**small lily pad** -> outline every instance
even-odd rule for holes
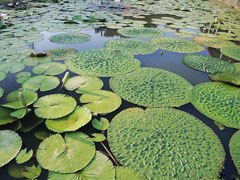
[[[52,62],[48,63],[45,63],[37,66],[32,69],[32,72],[36,74],[51,75],[58,75],[66,71],[67,67],[65,64],[59,63]]]
[[[229,57],[238,61],[240,61],[240,46],[232,46],[228,47],[224,47],[220,49],[221,53]]]
[[[233,161],[236,167],[239,174],[240,174],[240,131],[238,131],[231,137],[230,141],[229,146],[230,153]]]
[[[43,140],[49,137],[51,134],[47,133],[49,132],[43,131],[39,131],[35,133],[34,134],[34,135],[37,139],[42,140]]]
[[[32,167],[25,166],[25,171],[23,172],[23,176],[29,179],[34,179],[40,176],[41,172],[41,168],[39,164],[37,167],[34,165],[30,166]]]
[[[30,80],[31,74],[30,72],[21,72],[16,75],[17,80],[16,78],[17,83],[21,84],[28,80],[29,78]]]
[[[27,148],[23,149],[18,153],[18,155],[16,156],[16,160],[17,164],[21,164],[26,162],[31,159],[31,158],[33,154],[33,150],[31,148],[27,153]]]
[[[50,41],[55,43],[62,44],[78,44],[86,42],[90,40],[90,35],[81,33],[70,34],[68,33],[63,33],[61,34],[57,34],[50,37]]]
[[[31,109],[29,108],[20,108],[22,109],[18,109],[11,113],[10,115],[13,117],[17,118],[18,119],[22,119],[25,115],[31,111]]]
[[[53,59],[54,60],[63,60],[75,53],[77,52],[77,50],[70,48],[53,48],[55,49],[51,49],[46,51],[47,55]]]
[[[93,119],[92,121],[92,125],[95,129],[100,130],[105,130],[109,127],[109,123],[108,119],[104,118],[100,118],[100,120],[96,119]]]
[[[164,33],[158,29],[141,27],[135,28],[137,27],[125,27],[127,28],[122,28],[116,31],[120,34],[127,37],[145,38],[152,38],[163,37],[164,35]]]
[[[94,137],[90,138],[95,142],[101,142],[106,140],[106,138],[103,134],[99,133],[94,133],[90,135]]]

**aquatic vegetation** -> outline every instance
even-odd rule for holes
[[[203,83],[199,84],[193,88],[192,93],[192,100],[191,102],[196,109],[206,116],[210,118],[223,124],[228,127],[236,128],[240,129],[240,109],[238,108],[240,103],[239,98],[240,100],[240,89],[236,87],[222,83],[218,82],[209,82],[207,83]]]
[[[70,48],[56,48],[48,50],[46,52],[49,57],[54,60],[63,60],[75,53],[77,52],[77,50]]]
[[[230,46],[228,47],[224,47],[220,49],[220,52],[225,55],[229,57],[238,61],[240,61],[240,46]]]
[[[7,124],[12,123],[17,120],[16,118],[11,116],[10,114],[15,111],[13,110],[8,108],[2,107],[0,105],[0,125],[4,125]]]
[[[184,53],[191,53],[200,52],[204,50],[204,48],[196,43],[192,41],[178,38],[164,37],[160,38],[159,38],[151,40],[150,41],[151,44],[160,49],[161,49],[173,52]]]
[[[101,142],[106,140],[106,137],[101,133],[94,133],[90,135],[94,137],[90,138],[95,142]]]
[[[28,56],[30,57],[26,57],[22,62],[24,65],[32,67],[35,66],[37,66],[38,64],[42,64],[51,62],[51,58],[46,56],[40,57],[32,57]]]
[[[130,168],[124,167],[117,167],[115,168],[116,174],[116,180],[143,180],[146,178],[144,178],[137,172]]]
[[[25,166],[25,168],[26,172],[23,172],[24,177],[28,178],[29,179],[34,179],[38,177],[41,173],[41,167],[39,164],[37,167],[34,165],[30,166],[32,167]]]
[[[5,72],[7,74],[9,72],[13,73],[17,73],[21,71],[25,68],[25,65],[19,62],[8,62],[4,63],[1,63],[0,66],[0,70],[1,72]]]
[[[16,75],[17,80],[16,78],[17,83],[22,84],[29,79],[30,79],[31,75],[31,73],[29,72],[21,72],[17,74]]]
[[[77,104],[74,98],[73,97],[62,94],[53,94],[51,95],[47,95],[40,98],[34,103],[34,108],[35,115],[41,118],[51,119],[55,119],[63,117],[73,112]]]
[[[0,155],[1,153],[0,160],[0,167],[4,166],[6,164],[12,160],[12,159],[16,157],[16,156],[20,150],[22,145],[22,141],[20,136],[16,133],[14,131],[6,130],[1,130],[0,133]]]
[[[4,91],[3,88],[0,87],[0,98],[4,95]]]
[[[141,173],[149,179],[195,179],[214,179],[218,178],[220,172],[223,167],[223,163],[225,158],[225,153],[222,145],[220,141],[213,131],[203,123],[193,116],[185,112],[171,108],[148,108],[144,110],[140,108],[129,108],[116,115],[113,119],[108,130],[108,141],[111,149],[115,156],[122,165],[132,168]]]
[[[113,91],[119,95],[124,99],[135,104],[148,107],[164,107],[169,106],[174,107],[178,107],[187,103],[190,102],[192,85],[188,81],[181,77],[175,74],[168,71],[163,70],[154,68],[141,68],[133,72],[121,76],[110,78],[110,86]]]
[[[45,63],[37,66],[32,69],[32,72],[36,74],[50,75],[54,76],[52,75],[58,75],[66,71],[67,67],[65,64],[53,62],[49,62],[51,63]]]
[[[217,48],[221,48],[230,46],[234,46],[236,44],[230,41],[219,38],[209,37],[194,37],[193,40],[199,44],[209,47]]]
[[[55,172],[64,173],[73,173],[86,167],[93,158],[95,154],[95,147],[94,143],[86,134],[79,132],[69,132],[65,134],[64,138],[59,134],[52,135],[41,142],[38,149],[36,154],[37,160],[41,166],[45,169]]]
[[[57,34],[50,37],[50,41],[55,43],[62,44],[78,44],[86,42],[90,40],[90,35],[82,33],[72,33],[74,34],[67,33],[63,33],[61,34]]]
[[[24,133],[29,132],[31,131],[39,125],[44,122],[44,119],[33,116],[32,118],[31,116],[31,120],[27,119],[22,119],[21,121],[22,127],[20,129],[21,132],[26,132]]]
[[[33,154],[33,150],[31,148],[27,153],[27,148],[23,149],[17,154],[16,159],[17,164],[21,164],[26,162],[31,159],[31,158]]]
[[[210,73],[219,72],[223,72],[230,73],[234,71],[234,65],[223,60],[209,56],[197,55],[188,55],[184,56],[182,61],[184,65],[200,71]]]
[[[127,73],[128,72],[132,71],[140,67],[140,61],[134,59],[132,55],[130,55],[126,54],[121,51],[117,50],[99,49],[93,49],[91,50],[85,50],[79,51],[71,57],[67,59],[66,64],[67,65],[69,70],[77,74],[80,74],[101,77],[105,77],[114,76]]]
[[[230,153],[232,157],[232,159],[237,169],[239,174],[240,174],[240,140],[239,142],[240,138],[240,131],[238,131],[231,137],[229,145]]]
[[[141,28],[137,27],[139,28],[131,27],[125,27],[127,28],[122,28],[116,31],[120,34],[127,37],[145,38],[152,38],[163,37],[164,35],[164,33],[158,29],[148,28],[143,27]]]
[[[109,127],[109,123],[108,119],[104,118],[100,118],[100,120],[99,120],[95,118],[95,120],[94,118],[91,122],[93,127],[98,130],[105,130]]]

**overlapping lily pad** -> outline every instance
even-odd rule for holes
[[[21,83],[23,83],[29,79],[30,79],[31,75],[31,73],[29,72],[21,72],[17,74],[16,75],[17,80],[16,78],[17,83],[23,84]]]
[[[204,48],[195,42],[193,41],[178,38],[166,37],[161,37],[163,38],[159,38],[151,40],[150,43],[156,47],[161,49],[173,52],[184,53],[191,53],[200,52],[204,50]]]
[[[140,174],[133,170],[129,168],[125,167],[117,167],[115,168],[116,170],[116,180],[144,180],[144,179]]]
[[[194,37],[193,40],[199,44],[209,47],[217,48],[221,48],[230,46],[234,46],[236,44],[230,41],[219,38],[209,37]]]
[[[50,120],[46,120],[46,122],[45,123],[47,128],[55,132],[57,132],[62,133],[60,132],[74,131],[85,125],[91,120],[92,116],[90,110],[89,110],[85,107],[77,107],[71,114],[62,118],[58,119]]]
[[[121,51],[117,50],[116,51],[105,49],[94,49],[92,50],[86,50],[80,51],[75,54],[71,57],[67,59],[66,63],[68,67],[69,70],[75,73],[80,74],[95,76],[102,77],[114,76],[126,73],[134,70],[140,67],[140,61],[137,60],[132,57],[134,56],[128,55],[126,54]]]
[[[4,166],[6,164],[12,160],[17,154],[20,150],[22,145],[22,141],[20,136],[16,133],[13,131],[7,130],[3,130],[1,131],[0,132],[0,155],[1,153],[0,160],[0,167]]]
[[[220,49],[221,53],[229,57],[238,61],[240,61],[240,46],[232,46],[228,47],[224,47]]]
[[[116,94],[112,92],[103,90],[99,90],[97,91],[90,91],[87,93],[83,94],[80,98],[80,102],[83,103],[88,103],[84,105],[84,106],[91,110],[91,112],[103,114],[112,112],[116,110],[121,104],[122,102],[120,97]]]
[[[231,156],[234,163],[237,169],[239,174],[240,174],[240,131],[238,131],[231,137],[230,141],[229,146]]]
[[[39,163],[43,168],[52,171],[62,173],[73,173],[86,167],[93,158],[95,153],[95,147],[94,143],[86,134],[79,132],[66,133],[64,139],[60,134],[56,134],[49,137],[42,142],[39,146],[36,156]]]
[[[199,84],[193,88],[192,93],[192,103],[196,109],[208,117],[223,124],[228,127],[236,128],[240,129],[240,89],[236,87],[222,83],[218,82],[211,82],[207,83],[203,83]]]
[[[149,28],[141,27],[125,27],[127,28],[122,28],[116,31],[120,34],[127,37],[146,38],[152,38],[163,37],[164,35],[164,33],[158,29]]]
[[[53,59],[54,60],[63,60],[75,53],[77,52],[77,50],[70,48],[53,48],[55,49],[51,49],[46,51],[47,55]]]
[[[57,34],[50,37],[50,41],[55,43],[62,44],[78,44],[86,42],[90,40],[90,35],[82,33],[72,33],[74,34],[68,33],[64,33],[60,34]]]
[[[111,149],[115,156],[122,165],[132,168],[142,173],[148,179],[158,180],[161,179],[217,179],[222,168],[225,157],[225,153],[221,142],[211,129],[195,117],[185,112],[171,108],[149,108],[145,110],[138,108],[130,108],[121,112],[113,118],[113,119],[108,130],[108,141]]]
[[[121,76],[110,78],[110,86],[113,90],[115,92],[119,95],[124,99],[135,104],[148,107],[164,107],[169,106],[174,107],[178,107],[187,103],[190,102],[192,85],[188,81],[181,77],[173,73],[164,70],[152,68],[141,68],[133,72]]]
[[[0,72],[3,72],[8,73],[6,72],[16,73],[22,71],[25,67],[25,65],[19,62],[8,62],[0,64]]]
[[[0,125],[4,125],[10,123],[11,123],[17,120],[14,116],[13,118],[10,114],[14,111],[8,108],[2,107],[0,107]]]
[[[54,119],[55,119],[63,117],[71,113],[75,108],[77,103],[76,103],[75,99],[69,96],[62,94],[53,94],[51,95],[47,95],[40,98],[34,103],[36,117],[37,116],[41,118]]]
[[[64,72],[65,70],[66,72],[67,66],[65,64],[59,63],[52,62],[48,63],[45,63],[37,66],[32,69],[32,72],[36,74],[51,75],[58,75]]]
[[[209,56],[197,55],[187,55],[183,57],[183,64],[197,70],[204,72],[212,73],[217,72],[228,72],[230,73],[234,71],[234,65],[220,59]]]

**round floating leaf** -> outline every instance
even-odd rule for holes
[[[96,119],[93,119],[92,122],[92,126],[96,129],[101,130],[105,130],[109,127],[109,123],[108,119],[104,118],[100,118],[100,121]]]
[[[103,87],[103,83],[102,80],[96,77],[86,76],[77,76],[70,78],[66,83],[64,87],[68,90],[70,91],[77,90],[75,91],[81,93],[81,90],[85,90],[90,91],[99,90]]]
[[[217,48],[221,48],[230,46],[234,46],[236,44],[230,41],[219,38],[209,37],[194,37],[193,40],[199,44],[209,47]]]
[[[8,94],[5,99],[5,104],[2,105],[2,106],[14,109],[18,109],[23,108],[25,107],[22,102],[19,95],[21,92],[23,96],[26,101],[26,106],[28,106],[32,104],[37,100],[38,96],[39,95],[35,92],[29,90],[25,90],[21,91],[22,90],[16,90],[18,91],[14,91]]]
[[[52,75],[58,75],[66,71],[67,67],[65,64],[59,63],[52,62],[48,63],[45,63],[37,66],[32,69],[32,72],[36,74]]]
[[[25,166],[25,170],[27,170],[23,172],[24,177],[26,177],[28,179],[36,179],[41,173],[41,168],[39,164],[37,167],[34,165],[30,166],[32,167]]]
[[[31,158],[33,154],[33,150],[32,149],[27,152],[27,148],[23,149],[18,153],[18,155],[16,156],[16,160],[17,164],[21,164],[26,162],[31,159]]]
[[[52,131],[62,133],[60,132],[75,131],[85,125],[91,120],[92,116],[90,110],[89,110],[85,107],[77,107],[74,112],[73,112],[69,115],[59,119],[50,120],[46,120],[45,125],[46,123],[47,128]]]
[[[122,102],[120,97],[116,94],[112,92],[103,90],[100,90],[96,91],[89,91],[88,93],[84,94],[80,97],[80,102],[83,103],[89,103],[84,105],[84,106],[91,110],[91,112],[103,114],[112,112],[116,110],[121,104]]]
[[[234,65],[224,61],[220,59],[209,56],[197,55],[187,55],[183,57],[183,64],[194,69],[204,72],[212,73],[217,72],[233,72],[234,70]]]
[[[51,62],[51,59],[49,57],[45,56],[41,57],[27,57],[27,58],[23,60],[23,63],[27,66],[38,66],[36,65],[41,64]]]
[[[80,51],[72,56],[73,57],[68,58],[66,62],[67,65],[69,70],[75,73],[80,74],[95,76],[102,77],[114,76],[126,73],[134,70],[140,67],[140,61],[137,60],[133,58],[133,56],[128,55],[120,51],[116,50],[116,51],[105,49],[94,49],[90,50],[86,50]]]
[[[31,111],[31,109],[29,108],[20,108],[22,109],[18,109],[11,113],[10,115],[13,117],[17,118],[18,119],[22,119],[25,115]]]
[[[69,34],[71,33],[63,33],[61,34],[57,34],[50,37],[50,41],[55,43],[62,44],[78,44],[89,41],[90,39],[90,35],[81,33]]]
[[[133,170],[129,168],[125,167],[117,167],[115,168],[116,172],[115,170],[116,174],[116,180],[143,180],[146,178],[143,178],[140,174]]]
[[[239,174],[240,174],[240,131],[238,131],[231,137],[230,141],[229,146],[231,156],[234,163],[237,169]]]
[[[0,87],[0,98],[3,96],[4,92],[3,88]]]
[[[10,164],[9,162],[8,168],[8,172],[11,177],[17,178],[19,179],[24,177],[23,174],[24,171],[26,171],[25,166],[24,164],[18,164],[15,162],[11,162]]]
[[[169,51],[173,52],[184,53],[191,53],[200,52],[204,50],[204,48],[196,43],[192,41],[178,38],[166,37],[162,37],[164,38],[159,38],[151,40],[150,43],[157,47],[158,48]]]
[[[112,40],[108,41],[105,43],[104,44],[105,47],[112,50],[121,50],[131,55],[144,54],[151,54],[157,51],[157,49],[148,42],[143,40],[133,39],[119,39],[115,40]]]
[[[144,110],[140,108],[131,108],[123,111],[114,117],[108,130],[108,141],[111,149],[115,156],[122,165],[132,168],[141,173],[148,179],[158,180],[161,179],[217,179],[222,168],[225,157],[225,153],[221,142],[211,129],[195,117],[185,112],[171,108],[148,108]]]
[[[193,88],[192,93],[192,103],[196,109],[208,117],[223,124],[228,127],[236,128],[240,129],[240,107],[239,109],[240,103],[240,89],[236,87],[225,84],[218,82],[211,82],[209,83],[203,83],[199,84]]]
[[[95,142],[101,142],[106,140],[106,138],[103,134],[99,133],[94,133],[90,135],[94,137],[90,138]]]
[[[224,47],[220,49],[221,53],[229,57],[238,61],[240,61],[240,46],[233,46],[229,47]]]
[[[7,72],[0,72],[0,81],[4,80],[7,76]]]
[[[58,86],[60,82],[58,78],[53,76],[37,75],[39,76],[35,76],[31,78],[24,83],[23,83],[22,87],[26,89],[30,89],[34,91],[39,91],[37,90],[44,91],[48,91],[54,89]]]
[[[50,95],[47,95],[40,98],[34,103],[35,111],[35,115],[41,118],[55,119],[63,117],[73,112],[77,104],[74,98],[71,97],[63,94],[54,94]]]
[[[125,27],[127,28],[122,28],[116,31],[120,34],[127,37],[146,38],[152,38],[163,37],[164,35],[164,33],[158,29],[149,28],[141,27]]]
[[[60,134],[56,134],[49,137],[42,142],[39,146],[36,156],[38,161],[42,167],[51,171],[62,173],[73,173],[83,168],[93,159],[95,152],[95,147],[94,143],[88,136],[83,133],[79,132],[73,132],[69,133],[66,133],[64,139]]]
[[[53,48],[55,49],[51,49],[46,51],[47,55],[51,57],[54,60],[63,60],[75,53],[77,52],[77,50],[69,48]]]
[[[68,180],[82,180],[80,179],[89,180],[113,180],[115,179],[115,175],[114,168],[111,161],[104,155],[102,153],[96,152],[95,156],[94,157],[90,163],[82,170],[76,173],[70,174],[63,174],[52,172],[50,171],[48,175],[48,180],[57,180],[61,179]]]
[[[6,164],[12,160],[17,154],[21,148],[22,144],[22,142],[21,138],[18,134],[13,131],[7,130],[3,130],[1,131],[0,132],[0,155],[1,153],[0,160],[0,167],[4,166]]]
[[[16,75],[17,80],[16,78],[17,83],[21,84],[28,80],[29,78],[30,80],[31,74],[30,72],[21,72]]]
[[[128,101],[142,106],[151,107],[164,107],[169,106],[174,107],[178,107],[187,103],[190,102],[192,85],[188,81],[181,77],[173,73],[164,70],[152,68],[141,68],[133,72],[121,76],[110,78],[110,86],[113,90],[115,92],[119,95],[124,99]]]

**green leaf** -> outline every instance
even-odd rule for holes
[[[47,133],[49,132],[43,131],[39,131],[35,133],[34,134],[34,135],[37,139],[42,140],[43,140],[49,137],[51,134]]]
[[[72,132],[67,134],[66,132],[64,140],[60,134],[56,134],[49,137],[42,142],[39,146],[36,157],[39,163],[42,167],[51,171],[62,173],[73,173],[87,166],[94,156],[95,152],[95,146],[92,140],[88,136],[83,133],[79,132]]]
[[[63,86],[65,86],[65,85],[69,79],[69,72],[66,72],[63,78],[62,79]]]
[[[54,76],[52,75],[58,75],[66,71],[67,68],[65,64],[53,62],[49,62],[51,63],[45,63],[37,66],[32,69],[32,72],[36,74],[50,75]]]
[[[4,125],[10,123],[11,123],[17,120],[17,118],[15,118],[10,115],[13,111],[12,109],[4,108],[5,107],[0,107],[0,125]]]
[[[37,66],[39,64],[51,62],[51,58],[45,56],[43,57],[28,57],[23,60],[23,63],[27,66]]]
[[[240,174],[240,131],[237,131],[231,138],[229,144],[229,148],[232,159],[236,167],[239,174]]]
[[[106,140],[106,138],[103,134],[99,133],[94,133],[90,135],[94,137],[90,138],[95,142],[101,142]]]
[[[63,33],[61,34],[57,34],[50,37],[50,41],[55,43],[62,44],[78,44],[86,42],[90,40],[90,35],[81,33],[70,34],[68,33]]]
[[[17,118],[18,119],[22,119],[27,113],[31,111],[31,109],[29,108],[22,108],[17,110],[16,110],[10,114],[11,116]]]
[[[41,118],[55,119],[63,117],[73,112],[77,104],[74,98],[71,98],[73,97],[62,94],[54,94],[50,95],[44,96],[40,98],[34,103],[35,110],[35,115]]]
[[[39,164],[37,167],[34,165],[32,165],[32,167],[25,166],[26,172],[23,172],[24,177],[25,177],[29,179],[34,179],[38,177],[39,177],[39,176],[41,173],[41,168]]]
[[[115,168],[116,172],[116,180],[143,180],[146,178],[144,178],[137,172],[136,171],[126,167],[117,167]]]
[[[69,48],[53,48],[55,49],[51,49],[46,51],[47,55],[53,59],[54,60],[63,60],[77,52],[77,50]]]
[[[20,136],[16,133],[14,131],[6,130],[1,130],[0,133],[0,155],[1,153],[0,160],[0,167],[4,166],[6,164],[16,157],[16,156],[20,150],[22,145],[22,141]]]
[[[152,38],[163,37],[164,35],[164,33],[158,29],[153,28],[139,27],[135,28],[137,27],[125,27],[127,28],[122,28],[116,31],[120,34],[127,37],[145,38]]]
[[[92,122],[92,126],[96,129],[101,130],[105,130],[109,127],[109,123],[108,119],[104,118],[100,118],[100,121],[96,119],[93,119]]]
[[[3,88],[0,87],[0,98],[4,95],[4,91]]]
[[[21,164],[26,162],[31,159],[31,158],[33,154],[33,150],[32,149],[27,152],[27,148],[23,149],[18,153],[18,155],[16,156],[16,160],[17,164]]]
[[[193,40],[199,44],[209,47],[216,48],[221,48],[230,46],[234,46],[236,44],[230,41],[219,38],[209,37],[203,37],[199,36],[201,37],[194,37]]]
[[[112,112],[119,108],[122,102],[120,97],[116,94],[112,92],[103,90],[99,90],[97,91],[91,91],[92,93],[96,93],[94,94],[83,94],[80,98],[80,102],[82,103],[86,103],[88,104],[83,105],[92,111],[90,112],[93,112],[103,114]]]
[[[31,78],[31,73],[29,72],[21,72],[17,74],[16,75],[17,80],[16,78],[17,83],[21,84],[25,82],[26,81]]]
[[[240,61],[240,47],[238,46],[232,46],[228,47],[224,47],[220,49],[220,52],[225,55],[229,57],[238,61]]]
[[[19,97],[20,101],[24,107],[26,107],[28,103],[27,102],[27,101],[24,96],[22,92],[19,92]]]
[[[4,80],[7,76],[7,72],[0,72],[0,81]]]

